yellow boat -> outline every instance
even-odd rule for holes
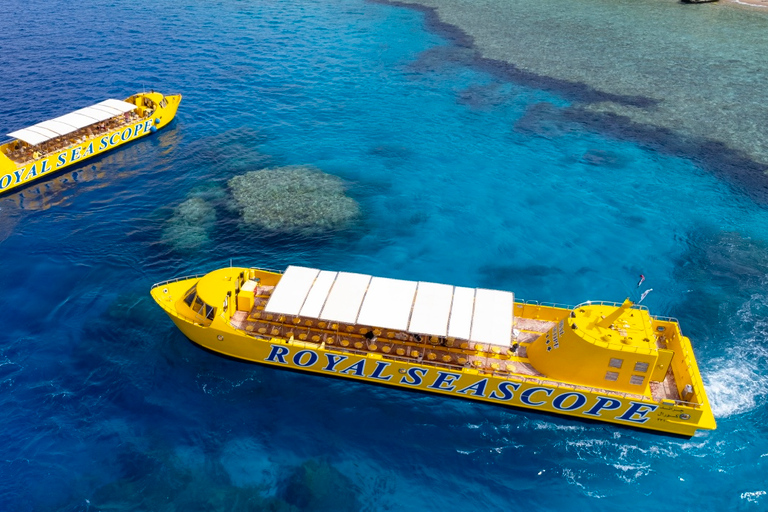
[[[8,134],[12,139],[0,145],[0,193],[4,193],[94,156],[151,133],[165,126],[173,120],[181,99],[179,94],[165,96],[157,92],[137,93],[125,100],[108,99],[96,104],[73,112]]]
[[[646,308],[632,303],[589,302],[573,307],[515,301],[512,292],[461,287],[291,266],[283,272],[235,267],[219,269],[204,275],[174,279],[154,285],[150,294],[189,339],[209,350],[246,361],[484,401],[687,436],[701,429],[717,428],[691,346],[675,319],[651,316]]]

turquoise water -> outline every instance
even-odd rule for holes
[[[144,88],[185,94],[177,119],[165,130],[14,195],[0,197],[1,319],[5,334],[0,340],[0,510],[494,510],[526,507],[547,510],[608,510],[618,504],[683,510],[765,510],[766,442],[768,214],[763,203],[718,172],[718,160],[695,159],[672,140],[669,146],[616,136],[611,127],[569,116],[576,99],[547,81],[503,79],[439,32],[428,31],[424,12],[355,0],[304,1],[130,2],[97,0],[88,8],[13,0],[0,24],[5,40],[0,63],[8,76],[0,85],[0,126],[8,132],[108,97],[124,97]],[[693,342],[719,425],[688,440],[283,371],[228,360],[203,351],[182,337],[147,294],[153,282],[228,265],[231,259],[237,264],[279,268],[292,263],[388,276],[512,290],[521,299],[575,303],[587,300],[618,300],[653,287],[645,302],[654,313],[678,317]],[[310,236],[262,231],[244,223],[231,205],[227,181],[250,170],[306,164],[342,179],[363,213],[353,225]],[[197,222],[179,222],[179,205],[197,197],[204,203]],[[635,287],[639,273],[647,276],[643,289]]]

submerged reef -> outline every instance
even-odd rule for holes
[[[283,499],[300,510],[308,512],[356,512],[362,508],[357,496],[357,489],[351,480],[334,467],[325,461],[321,460],[310,459],[297,468],[287,480],[282,493]]]
[[[274,232],[307,235],[314,235],[333,230],[343,229],[360,216],[360,208],[355,200],[345,195],[345,187],[341,179],[332,175],[326,174],[311,166],[287,166],[253,171],[230,179],[228,185],[245,223]]]
[[[174,214],[169,220],[163,234],[163,239],[179,250],[188,250],[196,248],[209,242],[209,234],[213,228],[217,217],[215,208],[201,197],[192,197],[179,204],[174,210]]]

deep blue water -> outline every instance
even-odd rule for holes
[[[606,510],[621,507],[691,510],[764,510],[768,509],[767,344],[768,211],[708,167],[668,148],[610,137],[611,129],[588,128],[562,114],[572,100],[552,89],[507,82],[468,61],[450,40],[427,30],[422,12],[358,0],[192,2],[97,0],[88,4],[8,0],[3,4],[0,97],[0,128],[6,133],[109,97],[122,98],[146,88],[185,95],[175,122],[155,136],[131,144],[20,193],[0,197],[0,429],[0,510],[513,510]],[[688,440],[283,371],[228,360],[199,349],[180,334],[147,294],[153,282],[228,265],[230,260],[242,265],[280,268],[292,263],[396,277],[512,290],[522,299],[570,303],[635,295],[639,273],[653,291],[644,302],[657,314],[678,317],[693,343],[719,425]],[[363,214],[353,226],[311,237],[266,233],[245,225],[227,205],[226,181],[248,171],[288,165],[311,165],[343,179]],[[204,198],[217,211],[202,239],[169,230],[178,205],[192,197]]]

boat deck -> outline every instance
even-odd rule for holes
[[[317,319],[267,313],[263,311],[272,291],[262,288],[250,312],[237,311],[231,319],[231,325],[247,335],[267,340],[274,338],[299,341],[325,349],[331,349],[363,355],[376,353],[388,359],[409,361],[459,371],[469,368],[485,374],[503,377],[515,376],[524,380],[532,379],[541,383],[562,387],[615,394],[640,400],[649,398],[641,394],[624,393],[551,381],[537,371],[527,360],[527,346],[555,326],[555,322],[523,317],[516,317],[513,324],[515,336],[509,348],[447,337],[423,336],[412,333],[366,326],[322,321]],[[650,382],[650,393],[654,400],[670,399],[680,400],[673,375],[670,371],[663,382]]]

